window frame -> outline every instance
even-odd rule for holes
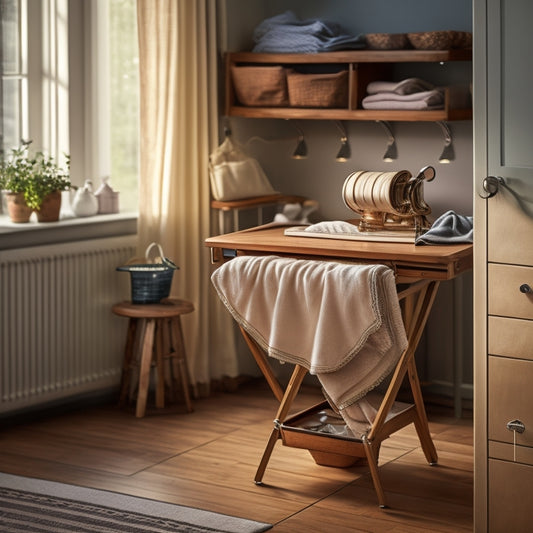
[[[68,153],[71,162],[70,175],[73,187],[81,187],[87,179],[92,179],[95,187],[99,186],[101,178],[110,175],[110,141],[109,137],[110,99],[108,84],[101,82],[109,76],[108,43],[103,37],[102,28],[108,27],[106,0],[17,0],[21,14],[21,57],[27,57],[27,82],[20,113],[24,123],[22,139],[32,139],[32,149],[45,151],[61,162]],[[0,209],[0,234],[8,233],[13,226]],[[137,218],[136,211],[120,210],[127,219]],[[15,233],[19,234],[27,228],[17,228]],[[36,229],[31,224],[27,229]],[[60,225],[67,221],[59,220]]]

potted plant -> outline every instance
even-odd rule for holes
[[[13,222],[28,222],[32,212],[36,211],[38,222],[58,221],[61,204],[61,191],[66,190],[71,186],[68,171],[70,164],[69,156],[66,156],[66,164],[67,170],[62,169],[51,156],[45,156],[43,152],[38,152],[32,157],[29,153],[29,147],[32,141],[22,141],[21,146],[12,150],[10,157],[3,159],[0,168],[0,188],[6,191],[8,211]]]

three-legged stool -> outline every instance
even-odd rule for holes
[[[139,367],[139,374],[136,407],[136,417],[144,417],[150,382],[150,372],[153,365],[156,370],[156,408],[165,407],[165,383],[171,396],[175,393],[178,376],[180,380],[188,413],[193,410],[189,392],[189,378],[180,316],[195,311],[192,302],[176,299],[166,299],[156,304],[136,304],[126,301],[114,305],[111,310],[117,315],[129,318],[120,391],[120,405],[124,405],[129,395],[133,370]]]

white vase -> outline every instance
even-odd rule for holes
[[[98,201],[92,190],[92,184],[91,180],[86,180],[84,187],[77,190],[72,203],[72,210],[75,216],[81,217],[94,216],[98,211]]]

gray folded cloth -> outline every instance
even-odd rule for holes
[[[366,42],[363,35],[351,35],[346,33],[338,23],[318,19],[300,20],[291,10],[284,13],[264,20],[254,29],[253,38],[255,45],[252,52],[261,53],[316,53],[340,50],[360,49],[366,47]]]
[[[465,244],[473,242],[473,217],[469,216],[459,215],[450,210],[437,218],[429,230],[416,238],[415,245],[419,245],[428,244],[428,245]]]

